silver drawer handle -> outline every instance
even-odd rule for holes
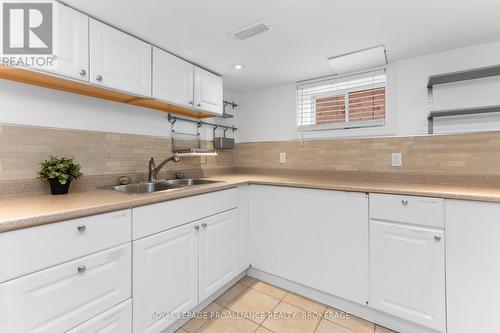
[[[407,206],[408,204],[408,200],[404,199],[401,201],[401,202],[403,206]]]
[[[78,224],[77,229],[79,232],[84,232],[86,230],[86,226],[84,225],[79,225]]]
[[[85,265],[81,265],[77,267],[77,271],[78,273],[82,273],[86,271],[86,269],[87,269]]]
[[[101,75],[97,75],[96,78],[97,81],[103,81],[103,77]]]
[[[86,70],[82,69],[81,69],[79,74],[82,76],[86,76],[87,72],[86,74]]]
[[[197,224],[194,228],[195,230],[199,230],[200,228],[199,224],[198,226]]]
[[[207,223],[204,223],[202,224],[203,228],[207,228]]]
[[[441,241],[442,238],[440,237],[442,236],[436,235],[434,237],[435,242],[436,241]]]

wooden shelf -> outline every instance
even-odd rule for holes
[[[157,100],[146,98],[95,86],[85,83],[63,78],[40,72],[19,68],[0,65],[0,79],[14,81],[51,89],[73,93],[126,104],[138,106],[161,111],[200,119],[203,118],[213,117],[213,116],[187,108],[182,107]]]

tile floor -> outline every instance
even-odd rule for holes
[[[238,282],[201,312],[205,315],[191,320],[176,332],[180,333],[282,333],[397,333],[367,321],[271,285],[251,277],[246,276]],[[322,314],[322,318],[317,315]]]

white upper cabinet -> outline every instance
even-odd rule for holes
[[[54,50],[53,52],[56,57],[52,66],[48,66],[38,69],[74,79],[85,81],[89,81],[89,17],[73,9],[59,3],[54,3],[54,8],[55,12],[54,19]]]
[[[151,96],[151,45],[120,31],[95,20],[90,19],[90,59],[91,67],[90,82],[97,85],[138,95],[149,97]]]
[[[432,329],[441,332],[446,332],[445,299],[445,259],[444,234],[443,230],[420,227],[394,223],[381,222],[371,220],[370,225],[371,246],[370,251],[371,307]]]
[[[194,71],[194,99],[195,109],[217,115],[223,115],[223,81],[221,77],[216,75],[201,68],[195,66]]]
[[[240,254],[237,248],[238,234],[238,209],[233,210],[200,220],[199,257],[199,302],[201,302],[236,277],[239,272],[238,267]]]
[[[164,101],[192,108],[194,103],[193,96],[194,65],[155,47],[153,49],[153,98],[159,99]]]

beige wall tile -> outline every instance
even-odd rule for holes
[[[171,143],[169,138],[139,135],[72,130],[35,127],[13,126],[3,126],[0,135],[0,163],[3,167],[0,171],[0,181],[13,180],[35,179],[39,166],[40,161],[47,158],[51,155],[64,155],[74,157],[77,162],[81,164],[84,175],[89,176],[121,173],[125,174],[129,173],[146,172],[149,158],[154,157],[160,160],[171,155]],[[177,170],[191,168],[208,168],[233,167],[233,150],[221,151],[220,156],[207,158],[207,164],[202,165],[198,158],[184,158],[178,163],[170,163],[165,166],[165,170]]]

